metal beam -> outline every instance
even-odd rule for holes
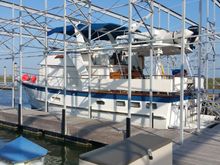
[[[32,14],[38,14],[43,16],[44,15],[44,11],[42,11],[28,7],[24,6],[23,5],[21,9],[20,9],[18,4],[13,4],[13,3],[1,0],[0,2],[0,6],[6,7],[9,8],[13,8],[14,5],[14,9],[17,10],[25,11],[26,10]],[[49,13],[47,13],[47,17],[52,18],[56,20],[58,20],[62,21],[63,19],[63,17],[55,14]]]
[[[184,140],[184,130],[183,119],[184,109],[183,105],[184,107],[184,65],[185,57],[184,59],[185,55],[185,32],[184,34],[185,27],[185,23],[186,7],[186,0],[182,0],[182,30],[181,47],[181,71],[180,88],[180,133],[179,131],[180,135],[180,143],[183,144]]]
[[[43,37],[34,35],[26,34],[22,34],[23,38],[33,38],[31,39],[36,38],[39,40],[43,42],[44,40],[45,42],[45,37],[43,36],[41,36]],[[15,33],[11,32],[11,33],[9,32],[4,31],[0,31],[0,35],[2,35],[12,37],[12,35],[13,33],[14,37],[19,37],[19,33],[17,32],[13,32]],[[61,39],[56,39],[48,38],[48,41],[58,43],[63,43],[63,40]],[[71,43],[74,47],[75,43],[74,45],[73,41],[65,41],[70,45]]]
[[[18,29],[19,28],[19,22],[15,20],[11,20],[2,18],[0,17],[1,28],[3,23],[6,25],[8,24],[9,25],[13,24],[14,26],[18,26],[18,27],[13,29]],[[43,30],[45,29],[35,24],[25,23],[24,25],[24,23],[20,26],[25,27],[37,30]],[[51,28],[47,28],[50,30],[51,30]]]
[[[92,10],[108,15],[113,17],[124,21],[128,21],[129,18],[128,17],[111,11],[107,9],[105,9],[101,7],[97,6],[93,4],[92,5]],[[164,12],[168,13],[172,16],[178,18],[180,21],[182,18],[181,14],[178,13],[172,10],[167,7],[166,7],[158,2],[154,1],[154,7],[155,7],[163,11]],[[188,18],[186,18],[186,23],[187,23],[191,25],[198,25],[197,23]],[[134,20],[132,21],[136,21],[138,20]]]
[[[96,11],[121,20],[128,22],[128,17],[111,11],[108,9],[107,9],[91,4],[91,10]],[[158,2],[154,1],[154,6],[164,12],[168,13],[169,15],[181,20],[182,18],[181,14],[178,13],[161,4]],[[22,11],[28,11],[28,12],[33,14],[44,15],[45,11],[42,11],[35,9],[29,7],[23,6]],[[15,10],[19,10],[19,5],[4,1],[0,1],[0,6],[3,6],[9,8],[13,8],[13,6]],[[51,18],[57,20],[63,21],[63,16],[62,16],[48,12],[47,15],[48,18]],[[198,23],[197,23],[192,20],[188,18],[186,18],[186,23],[190,24],[188,25],[193,25],[198,26]],[[220,2],[216,0],[216,4],[219,8],[220,6]],[[72,22],[78,23],[80,21],[77,19],[73,19],[76,20]],[[219,35],[215,36],[219,39],[220,39],[220,36]],[[202,27],[202,29],[206,29],[206,27]],[[67,18],[67,22],[71,22],[68,20]],[[135,21],[139,21],[137,20],[132,20]],[[70,0],[69,2],[71,2]],[[83,3],[82,1],[81,3]],[[155,26],[154,28],[156,28]],[[31,25],[30,26],[31,28]]]
[[[199,44],[198,65],[198,86],[197,101],[197,128],[196,130],[198,134],[200,131],[200,119],[201,103],[201,99],[200,101],[201,97],[201,66],[202,50],[202,35],[201,37],[202,33],[202,0],[200,0],[199,3],[199,32],[200,36],[199,38],[200,42]]]
[[[163,5],[158,2],[154,1],[154,5],[159,11],[159,9],[162,10],[162,11],[167,13],[174,17],[178,18],[181,22],[182,19],[182,15],[178,13],[173,10],[172,10],[167,7]],[[195,22],[188,18],[186,18],[185,21],[187,23],[194,26],[199,24]]]
[[[21,126],[23,125],[23,118],[22,114],[23,102],[23,90],[22,83],[23,61],[23,34],[22,36],[23,32],[23,29],[21,25],[22,23],[22,13],[20,9],[19,14],[19,24],[20,22],[19,31],[19,82],[20,80],[19,87],[19,97],[18,114],[18,125]],[[23,5],[23,0],[20,0],[19,7],[21,9]]]
[[[128,101],[127,99],[128,109],[126,121],[126,138],[129,138],[131,134],[130,129],[131,131],[131,95],[132,97],[131,92],[132,94],[131,87],[131,83],[132,75],[131,71],[132,63],[132,56],[131,58],[132,54],[132,27],[131,29],[132,21],[132,0],[129,0],[129,25],[128,23],[129,27],[129,37],[128,54]]]
[[[126,16],[113,12],[108,9],[103,8],[95,5],[93,3],[91,6],[92,10],[102,13],[107,15],[118,19],[121,20],[128,22],[129,18]],[[154,1],[154,7],[160,10],[161,11],[165,12],[169,15],[174,17],[180,20],[181,22],[182,18],[182,15],[167,7],[163,5],[158,2]],[[192,20],[186,17],[184,21],[190,25],[195,26],[199,26],[199,24]],[[220,39],[220,36],[218,35],[216,35],[216,38]],[[217,3],[216,3],[220,8],[220,2],[219,2]],[[131,19],[134,21],[139,22],[139,20]],[[206,27],[202,27],[202,29],[206,30]],[[153,28],[157,28],[159,27],[155,27]],[[148,25],[149,27],[151,26],[149,25]],[[83,1],[82,3],[84,4]]]
[[[42,11],[40,10],[35,9],[30,7],[24,6],[23,5],[21,9],[20,9],[18,4],[13,3],[1,0],[0,2],[0,6],[6,7],[7,8],[11,8],[12,10],[13,6],[15,10],[27,11],[28,12],[32,14],[42,15],[43,16],[45,15],[45,11],[43,9]],[[63,16],[55,14],[48,12],[47,13],[47,17],[53,19],[61,21],[63,21]],[[79,22],[80,20],[73,18],[76,22]]]
[[[220,0],[215,0],[215,2],[216,6],[220,8]],[[214,0],[211,1],[214,2]]]

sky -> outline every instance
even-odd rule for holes
[[[92,4],[106,8],[113,8],[112,11],[122,14],[126,16],[128,15],[128,8],[126,4],[128,0],[92,0]],[[186,16],[196,22],[200,21],[199,20],[199,16],[198,12],[199,8],[199,0],[186,0]],[[155,0],[158,2],[165,6],[166,6],[178,13],[182,13],[182,0]],[[51,10],[49,11],[58,14],[62,14],[63,11],[60,9],[63,4],[63,0],[48,0],[48,8]],[[38,9],[40,10],[44,10],[44,0],[23,0],[23,5]],[[34,57],[30,58],[24,58],[24,67],[39,67],[38,63],[41,61],[42,57]],[[0,53],[0,76],[2,73],[4,65],[8,68],[8,73],[11,74],[11,60],[4,60],[5,56]],[[96,22],[111,22],[120,23],[120,20],[115,20],[109,17],[103,16],[96,13],[93,18]],[[0,18],[11,19],[12,11],[3,7],[0,7],[1,12],[0,13]],[[181,29],[181,22],[173,18],[170,18],[170,30],[174,30]],[[163,29],[168,27],[167,20],[167,15],[161,12],[161,21],[160,25]],[[159,26],[158,17],[158,10],[155,10],[154,19],[154,25],[158,27]],[[64,24],[61,22],[54,22],[49,24],[51,28],[62,25]],[[213,20],[213,7],[210,3],[210,20]],[[219,32],[220,30],[220,22],[217,18],[216,23],[216,31]],[[31,43],[29,48],[26,48],[30,51],[34,50],[30,47],[39,44],[35,41],[35,42]],[[7,48],[0,46],[0,52],[8,52]],[[206,6],[205,4],[206,0],[203,0],[204,4],[203,5],[203,14],[205,15],[206,10]],[[32,53],[38,55],[42,55],[43,53],[41,49],[40,48],[38,52]],[[19,42],[18,37],[15,41],[16,49],[18,49]],[[220,9],[216,7],[216,16],[220,15]],[[16,3],[18,4],[20,0],[7,0],[7,1]],[[202,22],[203,20],[203,26],[207,25],[206,24],[206,17],[203,17]],[[12,47],[12,41],[10,40],[7,45]],[[6,37],[0,37],[1,41],[8,39]],[[219,44],[216,44],[216,49],[219,53]],[[16,10],[14,15],[18,16],[19,14]],[[220,66],[219,59],[218,61],[216,67],[219,68],[218,63]],[[137,13],[136,15],[134,11],[133,12],[134,17],[137,17]],[[6,28],[12,28],[9,24]],[[220,77],[218,70],[217,71],[218,76]],[[212,76],[211,72],[209,76]],[[19,63],[17,59],[15,60]],[[144,11],[141,13],[144,14]],[[186,25],[187,27],[190,25]],[[26,41],[24,38],[24,42]],[[211,67],[211,61],[210,64]],[[38,20],[41,21],[43,20]]]

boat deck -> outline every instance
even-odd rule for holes
[[[132,126],[131,131],[132,135],[137,135],[135,134],[142,133],[153,134],[168,138],[173,141],[174,154],[173,155],[174,164],[180,165],[193,164],[220,164],[220,139],[220,124],[216,123],[215,127],[203,129],[199,135],[193,134],[192,131],[194,130],[185,130],[184,135],[185,140],[183,145],[179,145],[179,133],[177,129],[160,130],[160,129],[145,128],[134,126]],[[66,120],[67,122],[67,138],[78,141],[83,142],[102,144],[111,144],[123,140],[125,135],[125,123],[119,123],[94,119],[90,119],[71,116],[67,116]],[[32,110],[23,110],[23,124],[24,128],[32,129],[36,131],[43,132],[50,135],[61,135],[61,116],[53,114],[40,111]],[[4,124],[14,125],[18,125],[17,110],[12,108],[4,109],[0,109],[0,122]]]

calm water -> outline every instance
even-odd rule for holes
[[[36,143],[47,149],[49,152],[45,159],[46,165],[61,165],[59,164],[66,165],[77,165],[78,163],[78,158],[80,154],[87,152],[94,149],[94,147],[80,144],[76,144],[71,142],[63,142],[53,139],[46,137],[39,136],[35,136],[30,134],[23,134],[23,136]],[[1,127],[0,128],[0,147],[4,145],[5,143],[14,139],[18,136],[19,136],[19,133],[12,130]],[[11,91],[6,91],[0,90],[0,106],[6,108],[10,106],[11,104]],[[29,107],[27,98],[24,93],[24,107]],[[16,103],[18,101],[17,97],[16,99]]]

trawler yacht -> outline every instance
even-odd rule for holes
[[[73,26],[67,26],[66,34],[76,38],[77,44],[74,48],[67,50],[67,87],[66,96],[67,114],[83,117],[89,117],[88,104],[89,94],[91,91],[91,116],[94,118],[120,122],[125,121],[128,111],[128,27],[126,27],[111,23],[97,23],[91,25],[92,34],[91,38],[94,43],[89,47],[84,45],[88,45],[88,26],[81,24]],[[152,89],[153,93],[152,102],[152,107],[154,115],[154,128],[165,128],[179,127],[180,101],[180,72],[176,69],[172,75],[166,75],[162,64],[158,57],[176,55],[181,53],[181,31],[170,32],[162,29],[154,29],[153,32],[154,43],[150,42],[150,35],[146,32],[141,32],[135,29],[132,36],[133,40],[132,45],[132,72],[131,87],[132,91],[131,104],[131,123],[135,125],[143,126],[149,126],[150,108],[150,77],[146,73],[146,61],[149,57],[152,46],[154,50],[153,56],[157,59],[154,68],[155,72],[152,78]],[[64,63],[64,57],[62,53],[52,53],[47,58],[48,96],[45,95],[45,69],[46,63],[44,58],[40,64],[39,75],[33,78],[33,75],[25,74],[30,78],[23,79],[23,86],[26,90],[33,108],[43,109],[46,97],[48,98],[48,112],[61,113],[64,100],[63,91],[64,79],[63,81]],[[184,83],[184,123],[196,121],[196,98],[195,94],[198,84],[198,77],[188,77],[185,70]],[[197,39],[190,36],[196,35],[196,28],[192,27],[184,31],[186,37],[185,41],[186,45],[185,53],[191,53],[193,48],[192,43]],[[63,33],[63,27],[58,27],[48,32],[48,35],[53,35],[57,33]],[[89,82],[89,61],[91,61],[91,82]],[[202,89],[204,83],[202,78]],[[90,91],[89,84],[91,85]]]

